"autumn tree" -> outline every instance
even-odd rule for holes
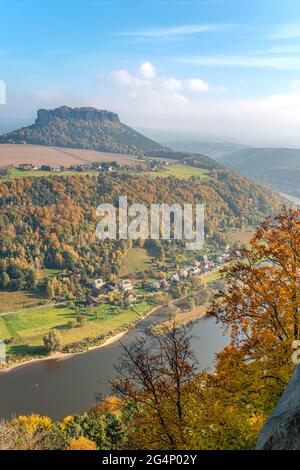
[[[232,394],[248,403],[256,401],[267,410],[275,404],[289,380],[293,367],[291,360],[292,342],[300,338],[299,320],[300,316],[300,211],[287,209],[273,219],[268,219],[257,231],[248,248],[238,250],[232,263],[223,270],[227,283],[227,288],[219,293],[214,300],[210,315],[214,316],[225,328],[229,327],[231,335],[231,344],[219,357],[219,365],[215,379]]]
[[[56,330],[52,330],[43,337],[43,340],[45,348],[48,353],[57,352],[61,351],[62,347],[61,338],[60,333]]]

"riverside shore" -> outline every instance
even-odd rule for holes
[[[75,356],[85,354],[93,350],[94,350],[106,347],[118,341],[133,328],[146,318],[161,309],[161,307],[155,307],[142,316],[133,324],[130,327],[126,328],[122,331],[112,335],[112,336],[107,338],[104,342],[98,345],[92,346],[83,351],[67,353],[57,352],[47,356],[38,357],[14,363],[0,367],[0,374],[4,374],[9,373],[18,368],[27,367],[33,364],[38,362],[55,361],[62,361],[67,360]]]
[[[125,330],[109,338],[103,343],[99,345],[88,348],[86,351],[70,353],[57,352],[45,357],[39,357],[28,360],[21,362],[16,363],[0,368],[0,374],[8,373],[18,368],[25,367],[38,362],[55,361],[60,361],[67,360],[75,356],[88,353],[90,351],[97,349],[103,348],[111,344],[120,340],[130,329]]]
[[[32,358],[22,361],[13,363],[8,365],[0,366],[0,374],[6,374],[23,367],[27,367],[35,363],[50,361],[64,361],[70,359],[75,356],[85,354],[93,350],[104,348],[118,341],[133,328],[137,326],[142,321],[149,316],[167,307],[165,306],[160,306],[152,309],[142,316],[133,324],[129,327],[107,338],[103,343],[90,347],[83,351],[66,353],[60,352],[53,353],[47,356],[43,356]],[[177,312],[174,317],[157,324],[152,329],[152,334],[160,334],[164,327],[170,326],[172,321],[181,326],[187,325],[205,317],[207,310],[206,306],[200,306],[202,307],[197,307],[190,311],[182,312]]]

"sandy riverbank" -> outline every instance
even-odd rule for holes
[[[191,324],[203,318],[207,315],[208,305],[203,305],[205,306],[200,306],[196,307],[191,310],[187,311],[181,311],[177,312],[168,320],[166,320],[155,325],[150,329],[153,334],[159,335],[164,329],[172,326],[172,323],[174,323],[178,326],[183,327]]]
[[[6,366],[0,369],[0,374],[8,373],[17,368],[25,367],[32,364],[39,362],[54,361],[60,361],[67,360],[75,356],[87,353],[93,350],[103,348],[111,344],[120,340],[129,330],[128,329],[109,338],[103,343],[99,345],[89,348],[85,351],[80,352],[70,353],[57,352],[45,357],[39,357],[22,362],[17,363]]]
[[[67,360],[75,356],[88,353],[90,351],[106,347],[120,340],[124,336],[133,328],[137,326],[140,322],[160,309],[162,307],[156,307],[152,309],[140,318],[138,320],[135,324],[128,328],[124,329],[124,331],[118,333],[110,337],[101,344],[91,347],[83,351],[71,353],[56,352],[48,356],[43,357],[39,357],[16,363],[0,368],[0,374],[9,373],[18,368],[27,367],[33,364],[38,362],[55,361],[62,361]]]

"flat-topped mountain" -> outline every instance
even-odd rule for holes
[[[96,150],[96,151],[154,158],[164,158],[184,161],[187,163],[193,161],[198,166],[209,169],[221,167],[218,163],[205,155],[186,152],[177,152],[156,142],[122,123],[116,113],[89,107],[73,108],[64,106],[51,110],[41,109],[37,111],[37,118],[34,124],[5,134],[0,137],[0,144],[24,144],[39,145],[51,147],[66,147],[74,149]]]
[[[5,134],[0,137],[0,143],[25,144],[79,148],[109,152],[136,155],[142,155],[147,152],[166,150],[164,147],[139,133],[124,124],[120,122],[118,115],[112,112],[89,107],[79,108],[72,108],[65,106],[51,110],[40,109],[37,113],[37,118],[34,124]]]

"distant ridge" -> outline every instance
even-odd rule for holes
[[[225,156],[218,161],[223,165],[245,176],[261,183],[268,184],[281,191],[299,197],[300,195],[300,149],[286,148],[250,148],[235,152]]]

